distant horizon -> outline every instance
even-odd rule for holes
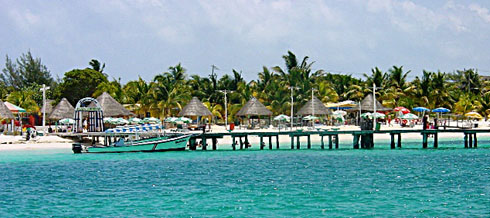
[[[13,60],[29,50],[47,66],[54,78],[62,78],[64,73],[73,69],[84,69],[92,58],[106,64],[105,72],[112,78],[121,78],[122,82],[138,79],[138,74],[147,81],[180,62],[187,70],[188,75],[208,76],[211,72],[211,65],[216,65],[220,70],[215,71],[219,77],[237,70],[248,81],[254,80],[263,67],[285,66],[282,57],[289,49],[300,59],[307,55],[315,70],[322,69],[327,72],[345,74],[362,79],[364,73],[369,74],[372,68],[377,67],[384,72],[394,65],[411,71],[409,81],[421,75],[423,70],[449,73],[465,69],[476,69],[480,75],[490,76],[490,2],[479,0],[469,2],[402,0],[375,0],[361,1],[357,0],[336,2],[318,0],[301,2],[287,0],[277,1],[191,1],[169,3],[156,0],[143,3],[118,1],[53,2],[0,0],[5,7],[0,8],[0,65],[4,68],[6,54]]]

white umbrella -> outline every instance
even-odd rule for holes
[[[302,119],[305,120],[314,120],[318,119],[318,117],[310,115],[307,116]]]
[[[59,119],[59,123],[63,125],[67,125],[74,124],[75,122],[73,119],[69,118],[65,118],[60,120]]]
[[[150,117],[148,118],[144,118],[143,121],[145,123],[154,123],[152,124],[160,123],[160,120],[157,118]]]
[[[405,114],[399,117],[399,118],[404,119],[411,120],[415,119],[419,119],[420,118],[416,115],[411,113],[406,113],[408,114]]]
[[[280,115],[279,115],[273,118],[275,121],[289,121],[290,119],[290,117],[286,115],[282,114]]]
[[[131,124],[139,124],[142,120],[138,118],[134,117],[135,118],[130,118],[129,121]]]
[[[192,119],[184,117],[181,117],[177,119],[176,122],[179,122],[188,123],[192,122]]]

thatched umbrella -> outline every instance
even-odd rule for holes
[[[255,116],[259,117],[259,124],[260,122],[260,116],[271,116],[272,112],[268,109],[259,101],[254,97],[252,97],[238,112],[235,116],[246,116],[250,118],[250,116]],[[248,122],[250,126],[250,121],[248,118]],[[252,122],[252,128],[254,124]]]
[[[1,99],[0,102],[0,119],[15,119],[15,116],[13,114],[7,107]]]
[[[272,112],[268,109],[259,101],[254,97],[252,97],[238,112],[236,115],[239,116],[268,116],[272,115]]]
[[[42,115],[44,107],[46,107],[45,112],[48,115],[52,112],[54,108],[53,106],[54,100],[48,99],[47,98],[46,102],[45,106],[44,104],[40,111]]]
[[[354,107],[350,109],[347,110],[351,111],[360,111],[358,110],[372,112],[374,111],[373,96],[372,94],[368,94],[361,102],[361,108],[359,108],[359,106]],[[380,103],[380,102],[376,100],[376,111],[390,111],[393,109],[385,107]]]
[[[105,117],[115,117],[126,116],[130,116],[135,115],[127,109],[106,92],[103,93],[103,94],[98,97],[97,96],[97,100],[101,106]],[[92,102],[91,105],[93,104]]]
[[[55,107],[49,115],[48,118],[50,120],[58,120],[66,118],[73,118],[74,114],[74,108],[69,102],[66,98],[63,98]]]
[[[324,105],[322,101],[320,100],[315,96],[314,96],[312,100],[308,101],[296,114],[297,115],[305,116],[306,115],[313,115],[313,113],[314,112],[314,116],[315,115],[325,115],[329,114],[329,112],[328,108]],[[314,111],[313,111],[313,107],[315,108],[314,109]]]
[[[179,112],[178,116],[212,116],[212,114],[209,110],[197,97],[193,97],[189,103]]]

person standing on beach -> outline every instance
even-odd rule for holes
[[[426,130],[427,129],[428,117],[426,114],[423,118],[422,125],[423,123],[423,130]]]

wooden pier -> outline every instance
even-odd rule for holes
[[[328,131],[324,130],[316,131],[294,131],[272,132],[240,132],[218,133],[205,133],[197,134],[191,137],[190,144],[191,151],[198,148],[192,145],[198,139],[202,139],[202,150],[206,150],[207,140],[213,141],[213,150],[217,149],[216,144],[217,140],[227,136],[232,138],[232,149],[236,151],[238,144],[240,149],[246,149],[250,146],[249,137],[259,137],[259,143],[258,147],[262,150],[267,147],[272,150],[275,141],[275,148],[280,149],[279,136],[290,136],[290,149],[302,149],[301,138],[306,138],[306,149],[312,149],[311,137],[317,135],[321,137],[320,148],[325,149],[327,144],[329,149],[339,149],[339,135],[353,135],[352,149],[371,149],[375,147],[374,138],[374,134],[390,134],[390,149],[402,148],[402,135],[412,133],[420,134],[422,138],[422,148],[429,148],[429,138],[433,137],[433,148],[439,148],[439,133],[463,133],[464,148],[477,148],[478,144],[477,133],[490,133],[490,129],[437,129],[419,130],[409,129],[405,130],[382,130],[376,131],[370,130]]]
[[[311,150],[312,146],[311,137],[316,135],[320,137],[320,148],[325,150],[327,145],[329,149],[339,149],[339,135],[353,135],[352,149],[371,149],[375,147],[374,138],[375,134],[390,134],[390,149],[402,148],[402,134],[420,134],[422,138],[421,148],[429,148],[429,137],[433,137],[433,148],[439,148],[439,139],[438,137],[440,133],[463,133],[464,148],[477,148],[478,144],[477,133],[490,133],[490,129],[430,129],[426,130],[404,129],[399,130],[381,130],[377,131],[369,130],[329,130],[307,131],[292,131],[270,132],[235,132],[213,133],[194,133],[189,142],[189,150],[197,150],[198,146],[197,142],[200,141],[200,150],[218,150],[218,140],[227,137],[231,137],[232,141],[231,146],[232,150],[242,149],[247,149],[252,146],[250,142],[250,137],[259,137],[259,145],[253,145],[254,147],[258,146],[262,150],[266,148],[271,149],[280,149],[279,136],[286,136],[290,138],[290,149],[302,149],[301,139],[306,138],[306,148]],[[126,138],[136,133],[102,133],[104,132],[90,133],[58,133],[57,135],[64,137],[72,137],[80,140],[89,138],[93,144],[99,141],[102,136],[104,145],[108,145],[122,137]],[[138,133],[138,135],[155,135],[159,133],[151,133]],[[170,133],[165,134],[180,134],[175,132]]]

